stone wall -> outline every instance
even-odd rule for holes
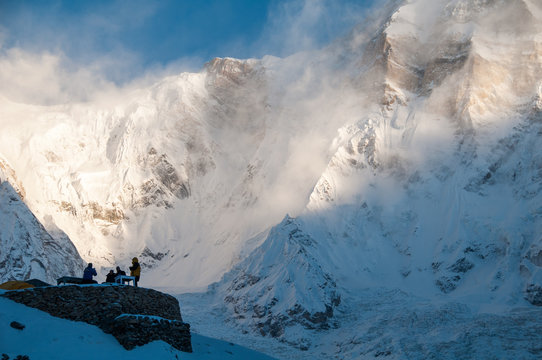
[[[111,334],[127,349],[131,349],[136,346],[140,346],[155,340],[162,340],[170,344],[174,347],[180,350],[191,352],[190,325],[179,321],[160,318],[137,315],[122,315],[113,322],[111,329]]]
[[[74,285],[51,287],[33,288],[13,291],[9,291],[1,295],[17,302],[39,309],[57,317],[78,321],[82,321],[100,327],[104,332],[112,334],[128,350],[155,340],[163,340],[177,349],[182,351],[191,352],[190,328],[189,324],[183,323],[178,301],[172,296],[150,289],[121,285],[106,284],[108,285]]]

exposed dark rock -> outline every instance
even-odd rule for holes
[[[532,304],[538,306],[542,306],[542,287],[539,285],[532,284],[527,287],[525,299],[531,303]]]
[[[181,200],[187,198],[191,195],[190,185],[187,178],[181,176],[176,168],[170,162],[166,154],[158,155],[155,149],[151,148],[145,161],[146,166],[150,167],[154,177],[146,181],[141,185],[139,190],[140,196],[139,200],[135,204],[136,207],[146,207],[150,205],[163,206],[167,208],[173,207],[171,200],[171,195],[176,197]]]
[[[467,272],[474,267],[474,264],[469,261],[465,258],[462,258],[457,260],[454,264],[449,267],[448,269],[456,273],[465,273]]]
[[[528,254],[526,257],[535,265],[541,267],[542,267],[542,250],[538,249],[532,249]]]
[[[145,269],[145,268],[150,269],[154,267],[166,256],[170,253],[170,251],[164,252],[166,253],[159,252],[155,252],[151,251],[148,247],[145,247],[144,249],[138,257],[140,258],[140,262],[141,266]]]
[[[172,296],[150,289],[114,285],[88,286],[70,286],[47,287],[5,292],[2,296],[31,307],[37,308],[54,316],[66,319],[85,322],[97,326],[107,333],[114,335],[121,344],[128,350],[155,340],[162,340],[182,351],[191,352],[190,331],[190,324],[183,323],[178,301]]]
[[[232,283],[228,289],[228,291],[232,290],[236,291],[246,287],[247,286],[251,286],[257,283],[260,279],[260,277],[249,274],[243,273],[238,277],[233,280]]]
[[[163,154],[150,160],[153,166],[153,172],[161,183],[179,199],[184,199],[190,196],[191,193],[189,184],[181,179],[175,168],[168,160],[167,156]]]
[[[166,192],[162,188],[154,179],[150,179],[142,184],[139,191],[140,195],[140,199],[135,203],[136,207],[146,207],[154,204],[157,206],[164,206],[169,209],[172,205],[166,200],[163,199],[166,198]]]
[[[16,321],[12,321],[10,324],[11,327],[15,329],[22,330],[25,328],[25,325],[22,324]]]
[[[125,217],[124,213],[119,203],[115,203],[107,204],[107,207],[105,207],[96,202],[92,201],[87,204],[83,204],[82,207],[88,211],[94,220],[95,219],[105,221],[112,224],[117,224],[121,222]]]
[[[136,315],[124,315],[115,319],[110,328],[111,334],[116,337],[120,344],[127,349],[132,349],[136,346],[140,346],[155,340],[162,340],[170,344],[177,349],[189,352],[192,352],[191,347],[190,328],[189,324],[176,320],[168,320],[161,318],[155,318]]]
[[[374,356],[375,358],[382,357],[382,356],[385,357],[392,355],[392,352],[389,350],[385,350],[387,351],[380,351],[376,352]]]
[[[278,338],[284,334],[284,327],[285,329],[284,323],[288,321],[288,318],[285,316],[273,316],[275,317],[270,317],[264,322],[260,322],[256,324],[256,326],[260,332],[262,336],[270,335],[271,337]]]
[[[461,278],[461,277],[457,275],[455,276],[449,277],[443,276],[436,281],[435,283],[440,289],[443,293],[449,293],[454,290],[456,289],[458,283]]]
[[[205,64],[205,68],[212,77],[214,82],[219,82],[218,85],[222,85],[221,78],[227,79],[237,85],[241,84],[254,73],[253,67],[248,62],[229,58],[216,58]]]

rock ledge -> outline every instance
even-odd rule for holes
[[[6,292],[0,295],[22,304],[47,312],[53,316],[76,321],[82,321],[99,327],[105,332],[113,335],[123,347],[129,350],[156,340],[162,340],[179,350],[192,353],[190,329],[190,325],[183,322],[178,301],[172,296],[150,289],[129,286],[109,285],[97,285],[79,286],[73,285],[65,286],[33,288]]]

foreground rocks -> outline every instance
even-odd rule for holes
[[[66,319],[85,322],[97,326],[107,333],[111,334],[127,349],[132,349],[136,346],[140,346],[156,340],[162,340],[179,350],[192,353],[190,330],[189,324],[183,322],[178,301],[172,296],[150,289],[108,284],[109,285],[69,286],[34,288],[7,292],[1,295],[17,302],[46,312],[54,316]]]

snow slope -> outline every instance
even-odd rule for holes
[[[209,290],[218,299],[216,307],[225,309],[235,318],[234,325],[277,338],[301,349],[321,348],[328,338],[315,330],[326,329],[330,339],[345,333],[363,333],[371,329],[362,324],[379,322],[379,314],[384,310],[386,319],[373,339],[360,338],[349,345],[341,340],[335,354],[349,347],[349,353],[370,356],[384,355],[399,358],[435,357],[444,346],[440,326],[449,327],[454,339],[467,329],[477,335],[460,337],[458,348],[467,342],[502,341],[504,345],[469,353],[456,352],[455,345],[449,344],[449,358],[477,358],[482,354],[488,358],[512,358],[525,351],[522,341],[527,341],[534,350],[519,357],[536,358],[541,352],[533,344],[540,340],[540,324],[529,315],[508,315],[515,306],[530,314],[539,314],[539,310],[528,308],[526,289],[542,282],[539,206],[541,199],[540,157],[541,109],[539,105],[541,80],[540,6],[529,1],[497,2],[471,1],[401,1],[359,52],[355,82],[362,99],[367,99],[366,110],[343,125],[333,143],[338,148],[314,188],[305,210],[294,219],[287,218],[271,230],[263,244]],[[414,339],[402,335],[407,327],[401,325],[404,300],[427,318],[450,316],[457,320],[436,319],[433,324],[415,324]],[[377,299],[366,318],[349,315],[368,297]],[[525,323],[526,339],[509,338],[506,329],[516,321]],[[485,340],[479,325],[487,321],[498,334]],[[387,292],[401,294],[390,310],[384,297]],[[378,350],[371,347],[389,337],[390,343]],[[443,310],[423,304],[443,301]],[[421,339],[419,333],[434,332],[435,338]],[[412,341],[418,349],[405,348],[403,341]],[[352,43],[362,35],[351,34]],[[413,294],[420,299],[412,305]]]
[[[0,278],[2,282],[10,280],[25,280],[36,278],[54,284],[60,275],[73,276],[81,276],[84,263],[70,239],[59,228],[54,233],[55,237],[49,234],[29,209],[23,200],[24,194],[24,188],[19,184],[10,167],[0,159]]]
[[[342,83],[330,84],[314,71],[328,67],[327,54],[317,55],[319,64],[316,68],[305,69],[303,61],[314,60],[313,54],[305,54],[285,61],[273,58],[255,60],[215,59],[201,73],[172,76],[147,89],[122,91],[114,96],[117,102],[102,100],[91,103],[44,106],[17,104],[3,98],[0,116],[3,128],[0,152],[11,164],[27,191],[27,202],[41,222],[63,229],[70,237],[85,260],[104,267],[103,272],[119,263],[125,268],[133,256],[139,256],[147,275],[142,281],[200,288],[218,280],[225,271],[259,244],[271,226],[280,221],[286,212],[295,213],[302,210],[313,185],[325,167],[331,136],[348,114],[334,114],[335,104],[346,102],[341,92],[333,93],[327,89],[340,87]],[[284,81],[289,81],[291,90],[284,91]]]
[[[542,310],[538,307],[528,306],[511,307],[507,305],[495,305],[469,300],[452,301],[446,296],[427,298],[388,288],[353,289],[342,293],[344,302],[334,312],[334,326],[329,330],[306,330],[300,325],[290,327],[287,331],[287,336],[278,339],[270,336],[263,337],[257,332],[247,331],[247,327],[236,325],[239,320],[231,317],[226,304],[211,293],[201,294],[181,294],[179,298],[183,306],[183,316],[190,321],[192,329],[202,334],[208,334],[255,349],[282,359],[372,359],[381,357],[389,359],[538,359],[541,355],[540,338]],[[202,308],[214,308],[211,312],[202,310]]]
[[[0,324],[2,336],[0,338],[0,354],[6,354],[12,359],[19,355],[27,355],[31,359],[61,360],[66,359],[133,359],[134,357],[168,359],[196,359],[217,360],[226,358],[231,359],[272,359],[272,357],[229,343],[192,333],[192,339],[193,353],[180,352],[163,341],[156,341],[129,351],[123,348],[113,336],[106,334],[97,327],[85,323],[56,318],[39,310],[27,307],[4,298],[0,298]],[[16,329],[9,326],[15,320],[26,327],[22,330]]]

